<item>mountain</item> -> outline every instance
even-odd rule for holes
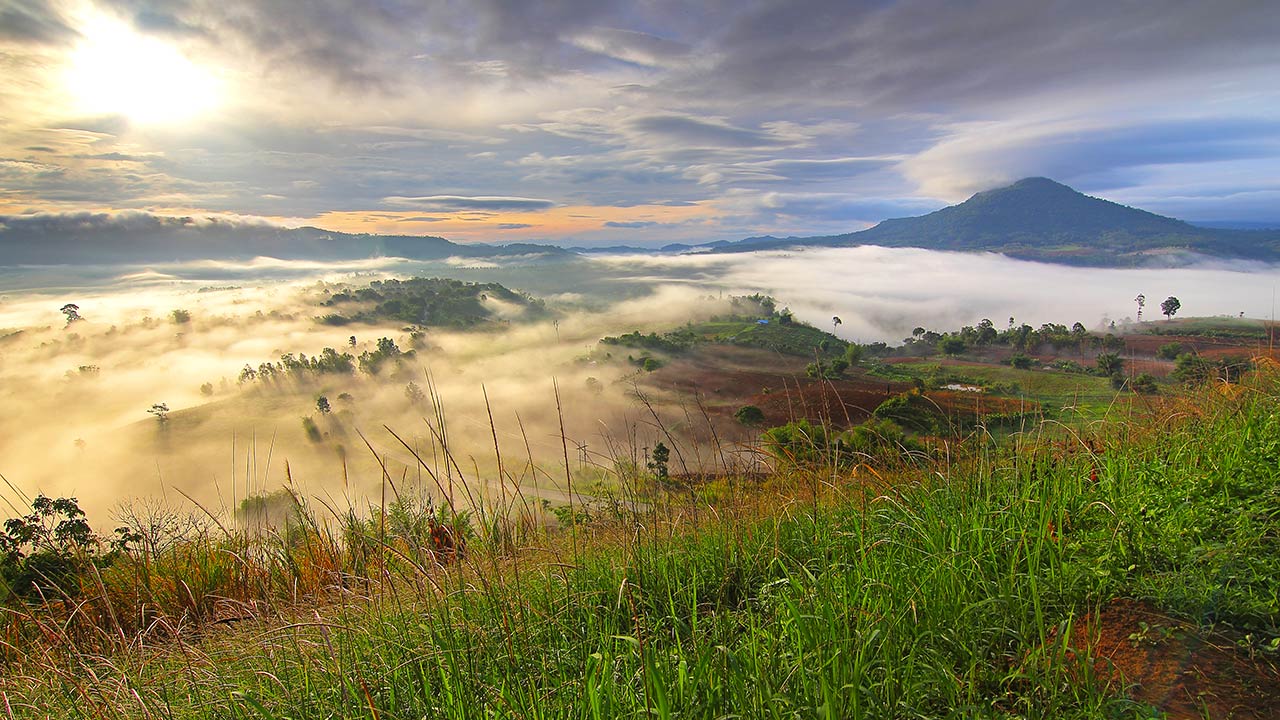
[[[438,237],[340,233],[312,227],[290,228],[225,220],[158,216],[142,213],[115,215],[82,213],[78,214],[0,216],[0,265],[31,265],[171,262],[208,259],[245,260],[262,256],[280,259],[347,260],[375,257],[397,257],[424,260],[452,257],[483,258],[535,254],[569,256],[573,253],[558,247],[532,244],[489,245],[460,244]]]
[[[1280,262],[1280,231],[1239,230],[1203,227],[1086,195],[1048,178],[1026,178],[1006,187],[979,193],[964,202],[918,217],[886,220],[867,230],[835,236],[800,238],[751,238],[712,250],[716,252],[739,252],[790,247],[842,247],[862,245],[923,248],[937,250],[995,252],[1022,259],[1087,266],[1126,266],[1152,264],[1184,264],[1199,256]]]

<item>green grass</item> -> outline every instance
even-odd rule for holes
[[[1109,378],[1050,370],[1036,369],[1023,370],[1001,365],[974,363],[944,366],[935,358],[920,358],[879,365],[870,370],[870,374],[892,380],[907,381],[918,378],[928,383],[944,378],[948,382],[970,382],[976,385],[998,389],[997,394],[1008,397],[1023,398],[1042,405],[1050,416],[1092,420],[1104,417],[1107,411],[1117,404],[1117,397],[1127,401],[1128,393],[1118,393],[1112,386]]]
[[[14,715],[78,717],[234,718],[614,718],[618,717],[745,718],[1044,718],[1153,717],[1091,674],[1092,659],[1064,651],[1072,624],[1115,596],[1143,597],[1190,621],[1226,629],[1263,654],[1280,633],[1280,496],[1273,469],[1280,465],[1280,402],[1274,377],[1223,393],[1211,387],[1150,417],[1109,416],[1064,444],[1059,433],[1029,433],[1000,448],[980,444],[958,449],[925,469],[882,478],[867,468],[854,474],[795,470],[738,490],[719,507],[685,502],[679,494],[607,524],[578,527],[568,532],[529,536],[522,544],[502,544],[483,531],[466,561],[391,579],[376,574],[293,609],[284,620],[213,629],[150,649],[55,653],[12,669],[3,690]]]
[[[768,324],[762,325],[753,321],[741,323],[711,323],[693,326],[693,331],[707,336],[718,330],[713,341],[769,350],[788,355],[813,358],[819,345],[825,342],[827,348],[823,356],[834,356],[843,352],[847,342],[823,330],[796,322],[785,324],[774,318]]]
[[[1269,336],[1268,327],[1270,323],[1265,320],[1245,318],[1199,317],[1175,319],[1171,322],[1156,314],[1140,326],[1138,332],[1157,335],[1177,335],[1215,337],[1266,341]]]

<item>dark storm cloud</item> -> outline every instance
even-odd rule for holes
[[[1208,68],[1257,67],[1280,60],[1280,14],[1270,0],[1233,0],[1209,3],[1198,0],[1177,0],[1158,4],[1104,0],[1029,2],[1021,0],[978,0],[974,2],[847,2],[843,0],[774,0],[757,4],[729,21],[727,31],[717,44],[717,64],[691,81],[704,92],[779,98],[802,96],[812,101],[926,109],[983,103],[1076,84],[1103,85]]]

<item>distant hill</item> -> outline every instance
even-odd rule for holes
[[[935,250],[995,252],[1022,259],[1077,265],[1118,266],[1157,264],[1183,264],[1200,256],[1280,262],[1280,231],[1227,229],[1203,227],[1093,197],[1046,178],[1028,178],[1002,188],[976,194],[967,201],[918,217],[885,220],[870,229],[841,235],[803,238],[752,238],[712,249],[712,252],[739,252],[790,247],[841,247],[863,245],[922,248]]]
[[[209,259],[244,260],[265,256],[280,259],[347,260],[386,256],[425,260],[453,257],[482,258],[532,254],[573,255],[570,251],[552,246],[525,244],[497,245],[459,244],[439,237],[340,233],[312,227],[291,228],[223,220],[156,216],[143,213],[116,215],[84,214],[0,216],[0,265],[31,265],[168,262]]]

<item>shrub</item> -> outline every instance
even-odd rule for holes
[[[763,411],[759,407],[752,405],[747,405],[738,409],[734,416],[741,424],[748,426],[753,426],[758,425],[764,422],[765,418]]]
[[[1010,365],[1015,368],[1020,369],[1030,369],[1035,366],[1039,365],[1039,361],[1023,353],[1017,353],[1010,358]]]
[[[14,596],[29,600],[64,596],[74,597],[79,594],[81,575],[88,567],[89,560],[98,550],[98,538],[93,532],[75,498],[50,498],[41,494],[32,501],[32,512],[24,516],[6,520],[0,538],[0,576],[4,583],[5,597]]]
[[[1156,394],[1158,390],[1154,377],[1147,373],[1141,373],[1134,378],[1131,384],[1131,389],[1135,392],[1143,394]]]
[[[301,419],[302,425],[306,436],[311,442],[316,443],[322,442],[323,438],[322,434],[315,422],[309,415]]]

